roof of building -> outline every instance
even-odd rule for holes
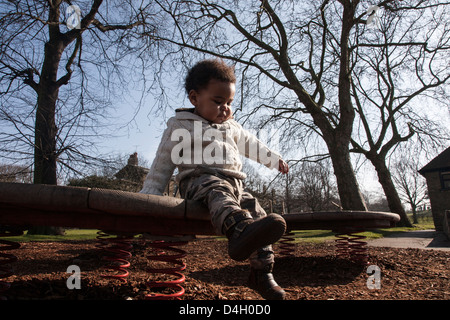
[[[444,169],[450,169],[450,147],[446,149],[421,169],[420,168],[419,173],[423,174],[427,172],[438,171]]]
[[[149,169],[142,167],[138,165],[138,159],[136,151],[134,154],[130,155],[127,165],[120,170],[115,174],[116,178],[121,179],[133,181],[139,183],[143,182],[144,178],[145,178],[149,171]]]

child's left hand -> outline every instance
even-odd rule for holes
[[[288,165],[283,159],[279,159],[279,171],[284,174],[287,174],[289,170],[289,166]]]

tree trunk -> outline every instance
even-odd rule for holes
[[[57,185],[56,165],[57,159],[56,144],[57,128],[55,122],[55,113],[59,90],[57,82],[57,73],[62,54],[64,47],[62,41],[50,41],[45,44],[45,54],[44,61],[41,72],[40,81],[38,85],[38,93],[35,128],[35,153],[34,157],[35,161],[34,184],[50,184]]]
[[[415,204],[413,205],[412,206],[413,222],[413,224],[418,224],[417,210],[417,206]]]
[[[45,44],[45,53],[44,62],[42,67],[40,80],[37,91],[38,95],[35,124],[35,135],[34,158],[35,166],[33,184],[44,184],[57,185],[57,155],[56,144],[57,130],[55,118],[56,105],[59,92],[59,88],[57,82],[57,72],[63,50],[63,45],[61,41],[50,41]],[[48,226],[42,226],[38,227],[32,227],[28,230],[28,234],[60,235],[64,235],[64,228]]]
[[[358,183],[351,163],[348,145],[342,145],[338,143],[333,143],[333,145],[328,144],[328,147],[330,154],[336,179],[342,208],[345,210],[355,210],[368,211],[363,197],[360,191]]]
[[[391,212],[399,214],[401,219],[398,226],[412,227],[412,225],[408,218],[392,179],[389,169],[387,167],[383,156],[377,155],[369,155],[368,153],[367,157],[371,162],[374,166],[377,172],[378,180],[382,187],[388,203],[389,208]]]
[[[333,164],[334,172],[336,176],[340,199],[342,208],[348,210],[359,210],[368,211],[364,199],[361,193],[351,162],[349,148],[355,115],[355,111],[352,104],[351,93],[351,78],[349,38],[354,23],[354,19],[356,4],[349,2],[345,2],[343,11],[342,25],[340,39],[340,59],[339,82],[338,98],[339,102],[340,118],[339,124],[332,130],[329,129],[330,125],[326,126],[321,125],[321,130],[324,134],[324,138],[327,144]]]

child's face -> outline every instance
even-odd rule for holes
[[[199,90],[200,91],[191,90],[189,93],[189,98],[191,102],[195,107],[195,113],[207,120],[214,123],[222,123],[230,118],[232,114],[231,108],[231,104],[234,98],[235,92],[235,84],[233,83],[220,81],[212,78],[209,82],[207,87]]]

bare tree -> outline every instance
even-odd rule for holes
[[[419,169],[422,167],[419,160],[420,158],[418,152],[407,152],[405,149],[404,152],[395,163],[392,176],[394,183],[396,184],[399,195],[404,201],[410,205],[413,216],[413,223],[418,224],[417,213],[417,209],[428,197],[428,191],[426,181],[419,173]]]
[[[5,182],[13,182],[30,183],[32,180],[32,175],[31,171],[29,167],[20,166],[16,165],[4,165],[0,164],[0,181]]]
[[[331,174],[329,161],[317,162],[300,162],[290,161],[290,172],[286,175],[278,174],[270,180],[268,179],[263,179],[253,167],[244,165],[245,171],[248,176],[246,186],[254,195],[256,195],[265,208],[271,208],[273,212],[286,213],[296,213],[306,211],[314,211],[335,210],[339,205],[337,190]]]
[[[329,166],[319,163],[309,163],[307,162],[302,164],[300,179],[301,184],[300,187],[300,199],[313,211],[318,211],[329,210],[336,207],[335,201],[337,202],[335,198],[336,193],[336,189],[330,178]]]
[[[33,182],[37,184],[58,184],[58,171],[65,170],[79,172],[80,164],[90,166],[100,160],[95,155],[95,142],[104,128],[103,120],[108,118],[108,109],[112,100],[120,96],[135,73],[142,74],[149,55],[139,56],[142,46],[148,47],[149,43],[137,42],[132,32],[138,28],[143,32],[153,28],[145,7],[135,6],[133,2],[109,1],[104,5],[102,0],[70,2],[61,0],[45,1],[13,1],[3,2],[0,7],[0,145],[0,151],[5,160],[34,165]],[[28,233],[61,233],[60,228],[34,227]]]
[[[158,14],[166,24],[165,34],[150,35],[174,47],[172,54],[180,60],[188,64],[193,57],[192,52],[234,61],[240,74],[240,104],[238,110],[246,116],[265,115],[268,122],[278,121],[287,128],[298,127],[307,135],[318,134],[324,141],[334,169],[342,207],[346,209],[364,210],[366,207],[357,182],[350,158],[350,143],[356,152],[358,144],[364,151],[370,137],[357,130],[355,139],[354,129],[364,125],[363,115],[375,114],[379,107],[366,104],[361,97],[366,92],[368,101],[376,99],[371,95],[381,91],[384,104],[396,112],[383,111],[381,116],[390,129],[398,114],[413,116],[412,108],[404,108],[414,97],[423,96],[428,89],[436,88],[440,90],[449,77],[444,69],[437,69],[437,62],[443,63],[442,54],[447,48],[447,18],[440,25],[437,16],[433,22],[438,28],[436,32],[427,32],[421,40],[413,39],[421,29],[415,27],[411,29],[400,17],[405,17],[406,21],[416,18],[423,24],[424,10],[440,10],[444,4],[437,1],[403,1],[385,0],[377,5],[398,18],[387,27],[383,41],[367,42],[375,31],[370,29],[367,23],[373,16],[373,12],[368,12],[370,2],[343,0],[305,1],[300,4],[294,1],[206,1],[194,0],[190,1],[158,1],[160,8]],[[388,70],[372,72],[389,86],[394,72],[397,79],[402,77],[398,66],[405,65],[423,86],[403,90],[389,91],[378,82],[363,80],[362,74],[370,65],[369,53],[384,49],[384,56],[393,61]],[[399,142],[408,138],[411,134],[427,127],[424,123],[424,117],[413,117],[405,133],[393,127],[394,139],[388,143],[389,137],[381,137],[378,143],[386,146],[385,151],[390,150]],[[410,58],[392,60],[400,49],[405,50]],[[427,41],[441,36],[437,46],[431,47],[426,45]],[[381,128],[368,130],[371,135],[382,134],[387,130]],[[419,66],[429,66],[429,74],[422,73]],[[391,204],[391,211],[402,213],[400,207]],[[379,124],[378,115],[373,119],[366,119],[368,123],[375,119]],[[387,61],[378,55],[380,63]],[[398,99],[389,100],[390,96]],[[173,21],[174,27],[169,26]]]
[[[367,210],[350,161],[349,146],[355,115],[351,97],[351,42],[354,27],[360,22],[356,12],[358,2],[342,1],[338,2],[324,1],[318,4],[314,0],[300,4],[295,1],[263,1],[159,1],[161,20],[173,22],[176,27],[165,29],[165,34],[156,34],[157,39],[173,45],[177,53],[184,52],[182,48],[234,61],[239,65],[241,84],[241,108],[258,95],[260,101],[267,101],[246,111],[253,113],[260,109],[266,112],[273,112],[273,118],[284,116],[300,120],[305,113],[311,117],[310,125],[319,133],[325,142],[331,158],[339,189],[340,200],[345,209]],[[288,99],[291,103],[281,106],[277,104],[277,100],[282,97]],[[338,81],[338,86],[330,89],[329,83]],[[181,53],[183,59],[189,61],[187,53]]]
[[[385,1],[379,5],[385,10],[378,16],[379,24],[375,30],[362,32],[352,49],[358,62],[354,67],[351,85],[360,128],[352,138],[352,151],[363,154],[375,168],[391,211],[400,214],[403,225],[411,227],[387,163],[387,159],[399,144],[409,140],[416,134],[423,148],[438,147],[444,145],[450,138],[449,132],[443,124],[429,118],[429,110],[435,105],[435,111],[444,113],[449,106],[446,91],[450,77],[448,56],[450,45],[449,11],[446,5],[437,1],[408,1],[393,3]],[[429,108],[423,108],[421,104],[426,104]],[[400,183],[401,190],[406,187]]]
[[[112,99],[118,97],[134,75],[133,67],[141,74],[145,68],[146,58],[139,53],[140,48],[149,44],[137,42],[132,32],[137,29],[148,32],[152,25],[144,7],[132,2],[110,1],[104,4],[101,0],[72,2],[59,0],[55,1],[8,1],[0,6],[0,95],[1,99],[0,118],[2,126],[0,133],[1,151],[4,157],[13,161],[34,159],[34,183],[57,184],[57,166],[71,170],[79,163],[91,164],[96,159],[92,151],[93,141],[102,131],[102,120],[108,117],[107,111]]]
[[[329,161],[322,162],[304,162],[292,164],[292,170],[290,170],[289,176],[277,178],[282,180],[279,184],[284,184],[286,188],[285,193],[285,198],[286,206],[290,212],[313,211],[321,211],[335,209],[338,204],[336,187],[332,181]]]

